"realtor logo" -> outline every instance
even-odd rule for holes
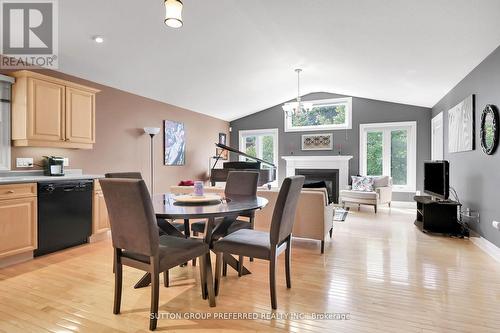
[[[58,46],[58,21],[57,0],[0,0],[0,16],[2,20],[1,29],[1,52],[3,56],[0,63],[0,68],[8,68],[19,69],[34,66],[56,69],[58,66],[57,56]]]

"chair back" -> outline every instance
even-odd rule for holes
[[[250,196],[255,197],[257,192],[257,188],[259,176],[259,172],[247,171],[230,171],[228,175],[224,192],[226,197],[237,196]]]
[[[139,172],[117,172],[115,173],[106,173],[105,176],[107,178],[117,178],[136,179],[143,179],[141,173]]]
[[[100,182],[107,208],[110,221],[113,246],[118,249],[122,249],[147,256],[153,256],[157,254],[159,246],[159,233],[156,221],[154,210],[148,190],[143,180],[139,179],[122,179],[101,179]]]
[[[298,201],[305,178],[304,176],[293,176],[285,178],[281,187],[275,206],[271,223],[270,238],[271,245],[275,245],[279,244],[289,236],[291,235],[295,219],[295,215]]]

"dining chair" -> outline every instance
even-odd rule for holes
[[[258,172],[250,171],[230,171],[228,175],[224,192],[224,197],[231,199],[231,198],[236,199],[244,197],[256,197],[259,174]],[[231,233],[241,229],[253,229],[254,227],[255,212],[253,210],[251,213],[240,215],[249,219],[248,221],[238,219],[238,216],[227,217],[216,219],[211,241],[212,242],[217,240]],[[199,221],[191,224],[191,229],[195,236],[204,232],[206,223],[205,221]],[[240,256],[240,266],[242,266],[243,258]],[[227,269],[227,265],[224,263],[224,273]],[[253,257],[249,259],[253,262]],[[192,264],[196,264],[194,260]]]
[[[160,235],[166,235],[178,237],[189,238],[189,225],[185,230],[185,223],[179,223],[166,221],[165,219],[156,217],[156,219],[159,230]],[[118,172],[114,173],[106,173],[105,176],[107,178],[111,178],[118,179],[116,178],[127,179],[138,179],[142,180],[143,178],[141,172]],[[150,277],[146,274],[135,286],[136,289],[140,286],[149,284],[149,279]],[[169,287],[169,274],[168,269],[164,274],[164,283],[165,287]],[[186,230],[187,228],[188,232],[181,233]],[[184,266],[185,262],[181,265]]]
[[[157,218],[157,222],[160,229],[160,233],[163,234],[163,233],[168,235],[182,237],[189,237],[189,230],[186,232],[184,223],[180,223],[171,221],[167,221],[161,218]],[[106,173],[105,176],[107,178],[112,178],[133,179],[143,179],[141,172],[116,172],[114,173]],[[181,233],[184,232],[184,234]]]
[[[213,244],[213,250],[216,254],[215,293],[217,296],[220,288],[223,254],[230,254],[242,256],[253,257],[269,261],[269,274],[270,292],[272,309],[277,309],[276,290],[276,264],[278,255],[285,251],[285,260],[286,282],[287,288],[291,288],[291,241],[296,209],[302,186],[305,180],[305,176],[293,176],[285,179],[281,187],[273,213],[270,229],[270,232],[266,232],[247,229],[238,230],[224,237]]]
[[[115,284],[114,304],[113,313],[119,315],[121,305],[123,265],[149,272],[151,276],[151,293],[150,330],[156,329],[158,314],[159,290],[159,274],[196,257],[200,257],[200,273],[202,286],[206,284],[209,302],[211,306],[215,306],[215,299],[213,287],[211,268],[207,260],[207,255],[209,248],[207,244],[191,238],[187,239],[165,235],[159,236],[158,228],[150,195],[144,181],[139,179],[125,179],[104,179],[100,181],[109,215],[111,228],[112,242],[114,250]]]

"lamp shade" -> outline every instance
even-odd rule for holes
[[[179,28],[183,26],[182,15],[183,3],[179,0],[166,0],[164,1],[165,7],[165,21],[164,21],[167,26],[174,28]]]
[[[155,135],[159,133],[160,132],[160,128],[154,127],[144,127],[144,132],[147,134],[151,135]]]

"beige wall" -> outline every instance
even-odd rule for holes
[[[219,132],[228,133],[229,126],[228,122],[112,88],[51,71],[42,71],[42,73],[94,87],[102,91],[96,96],[96,143],[93,150],[16,147],[12,147],[12,168],[15,169],[15,157],[33,157],[36,163],[40,164],[43,155],[64,156],[70,158],[70,168],[81,168],[86,173],[95,173],[102,174],[115,171],[140,171],[149,185],[149,159],[150,139],[141,128],[149,126],[162,128],[162,132],[155,137],[155,182],[156,192],[167,191],[170,186],[176,184],[183,179],[201,179],[207,177],[209,157],[214,155]],[[184,166],[163,166],[163,120],[172,120],[185,123],[186,133],[186,162]],[[1,72],[8,75],[7,71]]]

